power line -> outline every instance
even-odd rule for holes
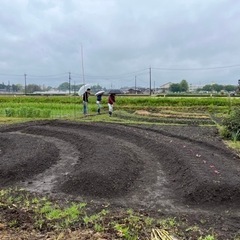
[[[54,78],[68,75],[70,73],[66,72],[64,73],[55,74],[49,75],[28,75],[29,77],[36,78],[40,78],[38,77],[45,78]]]
[[[137,76],[149,75],[150,77],[150,82],[151,80],[151,76],[152,70],[169,71],[198,71],[211,70],[224,69],[240,67],[240,64],[234,64],[236,65],[218,66],[214,67],[192,68],[178,68],[156,67],[151,67],[150,71],[149,68],[141,69],[136,71],[118,74],[112,75],[86,75],[84,74],[84,70],[82,69],[83,73],[81,74],[77,73],[73,73],[65,72],[60,73],[56,74],[46,75],[38,75],[24,74],[25,86],[26,84],[26,76],[28,76],[28,79],[37,78],[44,78],[48,80],[49,81],[56,79],[64,78],[68,76],[68,79],[70,83],[72,77],[75,78],[79,78],[84,82],[85,82],[85,78],[89,80],[101,79],[105,81],[112,80],[119,81],[130,80],[131,82],[131,78]],[[17,77],[22,78],[22,74],[16,74],[0,73],[0,76],[13,77]],[[151,84],[150,87],[151,89]]]
[[[0,73],[0,76],[7,76],[18,77],[22,77],[22,73],[21,75],[19,74],[10,74]]]
[[[85,77],[92,78],[92,79],[97,78],[104,78],[119,79],[132,76],[139,75],[147,74],[148,72],[147,73],[148,68],[144,69],[132,72],[125,73],[113,75],[85,75]],[[72,73],[73,75],[77,77],[81,77],[82,76],[78,73]]]
[[[28,73],[28,77],[35,78],[40,78],[38,77],[45,78],[51,78],[60,77],[68,74],[68,72],[64,73],[62,73],[50,75],[29,75]],[[19,74],[10,74],[0,73],[0,76],[4,76],[17,77],[22,77],[22,73],[21,75]]]
[[[195,70],[193,71],[198,70],[209,70],[224,69],[238,67],[240,67],[239,63],[238,65],[222,66],[215,67],[199,68],[162,68],[158,67],[160,68],[153,68],[155,67],[151,68],[157,70],[162,70],[177,71],[183,71],[187,70],[188,71]]]

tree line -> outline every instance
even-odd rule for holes
[[[15,92],[29,93],[27,94],[42,91],[57,90],[62,91],[66,91],[77,92],[79,89],[83,84],[75,85],[70,85],[69,82],[62,82],[58,87],[54,88],[49,86],[47,87],[35,84],[28,84],[25,86],[19,84],[14,85],[16,84],[9,85],[11,84],[5,85],[4,83],[0,84],[0,91],[2,92],[17,93]],[[96,92],[100,90],[106,90],[106,89],[97,84],[98,85],[93,85],[92,88],[93,92]]]
[[[207,92],[220,92],[224,91],[228,92],[232,92],[237,90],[237,86],[231,85],[227,85],[211,84],[207,84],[206,86],[200,87],[196,89],[196,92],[202,92],[200,91]],[[189,92],[189,85],[187,81],[185,80],[183,80],[179,83],[172,83],[170,86],[169,91],[172,92],[176,93],[177,92]]]
[[[47,87],[35,84],[29,84],[25,86],[24,86],[20,84],[5,85],[4,83],[0,84],[0,91],[3,92],[15,92],[32,93],[38,91],[48,91],[53,89],[61,91],[66,91],[77,92],[82,85],[83,84],[76,85],[72,85],[68,83],[70,82],[63,82],[56,88],[51,87],[49,86]],[[232,92],[237,90],[237,86],[231,85],[230,85],[208,84],[204,86],[195,90],[198,92],[222,92],[220,91]],[[189,85],[187,81],[183,80],[179,83],[172,83],[170,86],[169,91],[175,93],[185,92],[189,92]],[[100,90],[107,90],[98,84],[92,86],[92,92],[96,92]]]

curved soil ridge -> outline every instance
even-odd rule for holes
[[[31,136],[27,136],[21,135],[16,132],[14,133],[1,133],[0,136],[0,187],[11,186],[15,184],[19,181],[26,181],[30,178],[44,171],[54,164],[58,162],[58,151],[54,144],[50,144],[46,143],[43,139],[37,139]]]
[[[128,205],[137,205],[147,208],[157,209],[161,206],[171,203],[192,204],[220,204],[239,203],[240,197],[240,164],[239,157],[225,147],[217,135],[215,127],[171,126],[159,126],[139,127],[102,123],[80,123],[54,120],[56,121],[39,121],[2,127],[0,131],[0,137],[6,144],[0,144],[1,149],[0,156],[1,163],[0,168],[2,173],[10,169],[9,173],[0,175],[2,186],[14,184],[27,180],[29,184],[38,180],[38,186],[41,190],[41,184],[49,184],[48,193],[57,193],[101,201],[104,199],[115,203]],[[67,151],[70,147],[75,154],[70,160]],[[19,169],[19,165],[24,167],[11,173],[14,168]],[[9,148],[9,141],[14,147]],[[61,169],[59,174],[56,169]],[[61,140],[62,144],[57,146]],[[9,178],[8,175],[15,176]]]

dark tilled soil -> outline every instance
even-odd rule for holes
[[[227,148],[219,137],[215,127],[181,126],[128,126],[115,124],[97,123],[79,123],[63,121],[39,121],[2,127],[0,129],[0,187],[11,186],[22,186],[31,191],[49,194],[58,198],[66,198],[91,201],[100,204],[110,203],[114,208],[122,207],[146,210],[153,212],[164,211],[169,213],[197,215],[218,216],[219,221],[212,221],[220,230],[224,224],[226,231],[237,232],[240,227],[240,158]]]

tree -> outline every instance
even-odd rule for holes
[[[186,80],[182,80],[180,83],[180,91],[183,92],[188,92],[189,88],[188,83]]]
[[[103,89],[98,83],[97,85],[93,85],[91,88],[92,93],[93,92],[97,92]]]
[[[212,87],[212,91],[220,92],[221,91],[225,88],[223,87],[225,86],[217,84],[213,84]]]
[[[211,91],[222,92],[220,91],[224,90],[228,92],[235,91],[237,87],[233,85],[225,85],[227,86],[216,84],[211,84],[213,85],[207,84],[209,85],[206,85],[199,89],[201,91],[213,92]]]
[[[201,90],[204,91],[211,92],[212,90],[212,85],[208,84],[208,85],[203,86]]]
[[[22,91],[23,90],[23,86],[20,84],[18,84],[14,85],[13,83],[12,87],[12,91],[15,92]]]
[[[75,92],[74,93],[79,91],[80,87],[84,84],[80,84],[76,85],[71,85],[71,91]]]
[[[32,93],[36,91],[41,91],[41,87],[35,84],[30,84],[26,86],[26,92],[28,93]]]
[[[63,83],[58,86],[58,90],[63,91],[68,91],[69,89],[69,82],[65,82]]]
[[[236,90],[238,88],[236,86],[232,85],[227,85],[225,86],[224,87],[225,91],[230,92],[232,92]]]
[[[6,85],[3,83],[1,84],[0,85],[0,89],[6,89]]]
[[[181,91],[180,84],[176,83],[172,83],[170,86],[169,90],[172,92],[180,92]]]

